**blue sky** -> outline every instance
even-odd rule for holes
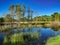
[[[26,6],[27,9],[29,5],[30,6],[32,10],[38,12],[36,15],[40,16],[38,15],[50,15],[54,13],[55,12],[56,12],[60,13],[60,0],[0,0],[0,17],[4,15],[3,14],[4,12],[9,13],[8,8],[11,6],[9,5],[15,4],[13,5],[20,4],[20,6],[23,2]],[[34,14],[35,16],[35,13]]]

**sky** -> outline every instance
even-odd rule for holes
[[[33,10],[35,13],[32,14],[36,16],[37,14],[37,16],[46,15],[50,15],[54,13],[55,12],[56,12],[60,13],[60,0],[0,0],[0,17],[2,17],[4,13],[8,14],[9,12],[8,8],[13,4],[15,5],[18,4],[22,5],[24,3],[26,6],[26,10],[28,7],[29,5],[32,11]]]

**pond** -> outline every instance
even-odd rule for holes
[[[52,30],[54,29],[48,28],[31,28],[30,27],[30,32],[33,32],[31,33],[36,32],[38,32],[40,36],[40,37],[38,42],[42,45],[44,45],[48,38],[58,35],[60,35],[60,30],[56,31]],[[4,39],[5,34],[4,33],[0,33],[0,44],[2,45],[2,43]],[[24,28],[26,29],[20,29],[19,32],[29,32],[28,30],[29,30],[28,28]],[[11,31],[11,35],[12,34],[18,33],[18,31],[19,30],[15,29]]]

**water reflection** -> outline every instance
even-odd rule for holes
[[[48,38],[52,37],[53,36],[60,35],[60,30],[58,31],[54,31],[53,29],[49,28],[30,28],[30,32],[34,33],[32,32],[38,32],[40,36],[39,40],[34,43],[38,42],[42,45],[44,45]],[[4,33],[0,33],[0,42],[2,43],[4,39]],[[29,32],[29,29],[27,28],[23,29],[25,30],[21,29],[19,31],[22,32]],[[13,34],[18,33],[18,30],[16,29],[15,29],[10,32]]]
[[[3,45],[4,35],[4,33],[0,33],[0,45]]]

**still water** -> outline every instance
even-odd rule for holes
[[[58,31],[54,31],[53,29],[49,28],[31,28],[30,31],[31,32],[33,33],[34,32],[38,32],[40,36],[39,41],[38,42],[42,45],[44,45],[48,38],[58,35],[60,35],[60,30]],[[0,33],[0,44],[3,42],[5,34],[4,33]],[[26,28],[23,30],[24,29],[19,30],[21,32],[29,32],[28,30],[30,29]],[[15,29],[10,32],[13,34],[18,33],[18,30],[17,29]]]

